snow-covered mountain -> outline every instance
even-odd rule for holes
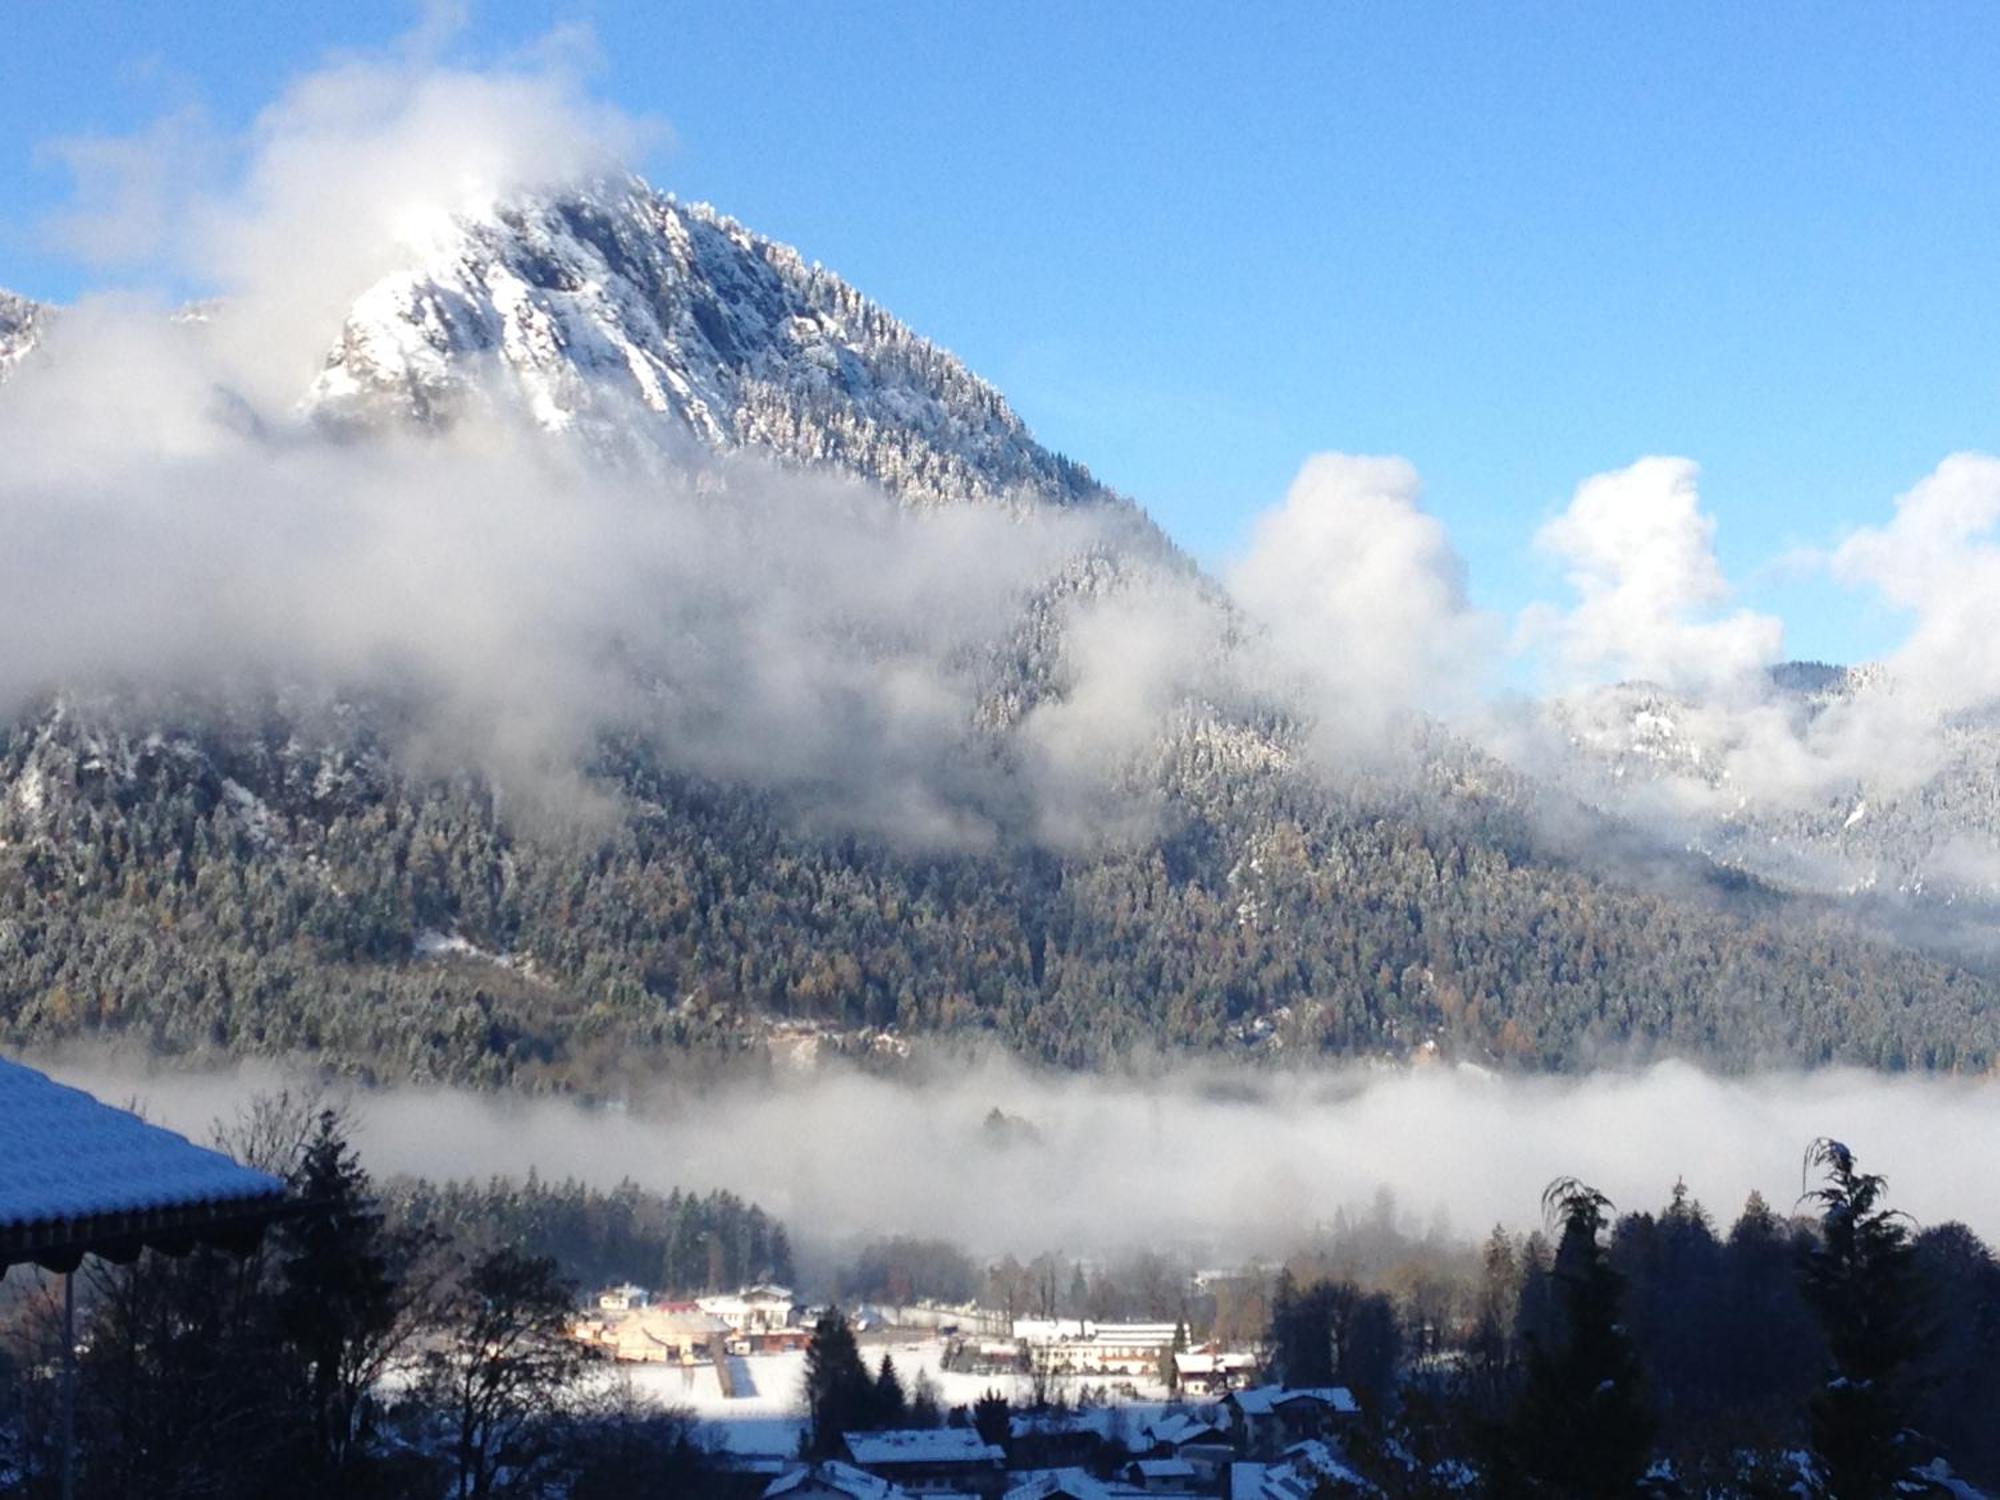
[[[519,814],[511,773],[443,759],[421,692],[279,676],[60,691],[0,727],[0,1035],[24,1042],[120,1028],[187,1050],[308,1052],[393,1075],[592,1088],[680,1046],[734,1046],[772,1025],[983,1034],[1046,1059],[1083,1064],[1147,1045],[1463,1055],[1552,1068],[1647,1052],[1979,1067],[2000,1054],[1990,979],[1715,872],[1702,858],[1624,860],[1633,838],[1431,724],[1413,725],[1405,759],[1328,769],[1274,688],[1235,670],[1249,650],[1243,620],[1139,510],[1036,441],[995,390],[827,271],[723,218],[626,179],[440,219],[403,267],[360,292],[287,413],[241,424],[243,445],[307,446],[321,423],[346,455],[384,423],[444,427],[493,404],[621,461],[741,453],[872,480],[905,506],[896,527],[1052,534],[974,637],[940,635],[931,608],[895,632],[896,671],[882,671],[881,641],[833,612],[806,652],[789,636],[764,693],[858,726],[835,758],[688,756],[671,731],[702,728],[751,684],[725,650],[720,693],[673,696],[706,680],[626,656],[627,636],[577,659],[633,667],[655,702],[694,705],[660,734],[619,721],[559,768],[587,784],[585,827]],[[1684,704],[1631,693],[1574,708],[1575,765],[1695,772],[1709,753]],[[871,773],[909,813],[971,835],[923,845],[827,809]],[[0,351],[17,367],[50,314],[14,298],[0,304]],[[751,565],[730,606],[761,633],[771,575]],[[410,444],[451,464],[475,449]]]
[[[1711,702],[1646,683],[1622,683],[1564,697],[1544,706],[1548,721],[1572,758],[1553,772],[1566,787],[1591,804],[1652,820],[1707,857],[1789,887],[1836,895],[1873,893],[1932,902],[2000,901],[2000,721],[1991,712],[1951,714],[1899,746],[1891,758],[1826,767],[1804,763],[1804,751],[1821,716],[1874,709],[1896,686],[1882,667],[1795,662],[1772,668],[1767,691],[1746,701]]]
[[[39,304],[0,288],[0,381],[4,381],[37,342],[47,310]]]
[[[835,275],[702,205],[686,206],[632,178],[556,195],[517,198],[442,226],[434,247],[360,296],[311,393],[315,407],[333,417],[390,409],[442,420],[500,373],[502,389],[543,425],[627,441],[638,431],[669,447],[691,440],[712,450],[754,449],[800,464],[827,464],[866,476],[907,502],[1030,500],[1066,505],[1113,500],[1083,467],[1040,447],[996,390]]]

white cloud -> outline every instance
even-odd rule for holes
[[[1421,484],[1414,468],[1403,459],[1328,453],[1308,459],[1281,504],[1257,519],[1247,551],[1227,573],[1229,588],[1240,607],[1263,626],[1281,667],[1300,682],[1318,711],[1321,727],[1339,742],[1377,741],[1398,716],[1413,710],[1448,711],[1472,702],[1490,663],[1493,625],[1466,601],[1464,567],[1441,522],[1420,508]]]
[[[1535,546],[1561,560],[1578,601],[1566,611],[1540,606],[1523,619],[1523,643],[1552,649],[1560,669],[1573,680],[1609,677],[1644,679],[1677,688],[1717,688],[1737,684],[1780,658],[1783,632],[1779,619],[1745,610],[1723,613],[1731,593],[1714,553],[1715,520],[1700,507],[1696,464],[1683,458],[1646,457],[1624,469],[1597,475],[1581,484],[1567,509],[1539,529]]]
[[[439,56],[459,25],[453,7],[434,7],[418,30],[381,52],[341,54],[298,78],[238,136],[217,131],[198,109],[181,110],[132,135],[58,140],[48,148],[77,178],[73,203],[47,226],[56,240],[101,265],[134,265],[220,297],[214,337],[234,344],[234,376],[263,400],[294,399],[324,356],[356,294],[418,253],[435,248],[453,213],[481,211],[508,195],[615,172],[666,135],[662,123],[627,114],[592,97],[584,85],[595,54],[587,32],[560,30],[519,56],[485,67],[449,66]]]
[[[1887,663],[1899,689],[1922,699],[1927,707],[1945,711],[1981,704],[2000,695],[2000,459],[1975,452],[1949,456],[1934,472],[1896,500],[1894,516],[1887,524],[1855,531],[1833,553],[1829,567],[1837,580],[1874,589],[1887,603],[1912,615],[1911,630]]]
[[[650,1187],[729,1188],[781,1214],[798,1242],[822,1248],[853,1236],[913,1233],[958,1240],[980,1255],[1062,1249],[1081,1255],[1183,1247],[1218,1255],[1281,1254],[1301,1246],[1340,1209],[1367,1203],[1384,1187],[1419,1221],[1444,1219],[1470,1241],[1495,1222],[1537,1228],[1541,1190],[1554,1177],[1573,1173],[1608,1193],[1621,1210],[1658,1209],[1678,1177],[1726,1221],[1754,1188],[1784,1211],[1798,1189],[1801,1150],[1821,1134],[1849,1141],[1868,1168],[1888,1175],[1895,1204],[1928,1222],[1958,1217],[1986,1236],[2000,1235],[2000,1195],[1989,1167],[2000,1147],[2000,1091],[1976,1080],[1838,1070],[1719,1077],[1679,1063],[1572,1078],[1515,1078],[1459,1067],[1300,1069],[1204,1064],[1153,1075],[1075,1077],[1024,1068],[998,1059],[951,1059],[901,1078],[829,1065],[788,1081],[740,1082],[639,1100],[614,1115],[569,1105],[406,1089],[359,1097],[360,1147],[371,1169],[451,1177],[537,1173],[613,1184],[627,1175]],[[106,1062],[74,1059],[41,1065],[110,1099],[137,1098],[160,1121],[198,1135],[275,1079],[257,1067],[222,1077],[159,1073],[143,1079]],[[981,1123],[995,1106],[1034,1125],[1036,1136],[996,1149]]]

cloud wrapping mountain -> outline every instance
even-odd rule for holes
[[[1227,581],[1238,605],[1264,628],[1278,668],[1293,678],[1332,750],[1351,753],[1381,745],[1399,718],[1414,712],[1464,713],[1486,690],[1496,654],[1495,624],[1467,603],[1464,566],[1439,520],[1420,509],[1421,485],[1414,468],[1402,459],[1327,453],[1308,459],[1280,504],[1257,519],[1245,554],[1230,568]]]

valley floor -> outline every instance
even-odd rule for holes
[[[749,1387],[749,1395],[724,1396],[713,1365],[620,1364],[608,1380],[625,1383],[635,1396],[691,1411],[704,1424],[706,1440],[719,1449],[741,1457],[795,1456],[805,1424],[803,1397],[806,1356],[802,1351],[741,1357],[730,1360],[738,1383]],[[970,1405],[994,1390],[1019,1407],[1033,1401],[1033,1382],[1025,1375],[976,1374],[943,1370],[944,1343],[941,1339],[899,1340],[862,1344],[863,1357],[872,1370],[884,1353],[890,1355],[907,1391],[921,1373],[929,1378],[945,1411]],[[1133,1385],[1133,1394],[1103,1407],[1106,1435],[1135,1434],[1173,1404],[1164,1386],[1143,1380]],[[1051,1398],[1075,1400],[1081,1382],[1070,1388],[1059,1384],[1050,1391]]]

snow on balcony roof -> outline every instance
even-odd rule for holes
[[[224,1210],[267,1204],[283,1198],[286,1184],[274,1176],[242,1166],[221,1153],[207,1149],[17,1063],[0,1059],[0,1262],[36,1258],[34,1251],[46,1243],[76,1244],[98,1226],[132,1236],[178,1227]]]

